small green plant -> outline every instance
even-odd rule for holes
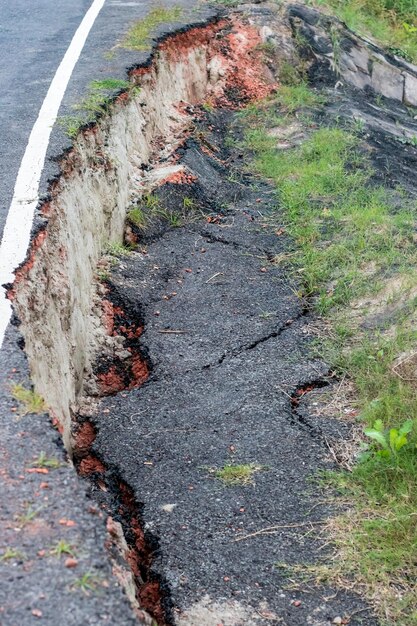
[[[249,484],[253,482],[253,475],[262,469],[260,465],[253,464],[227,464],[222,468],[215,470],[215,477],[227,485]]]
[[[157,196],[150,194],[145,194],[143,198],[142,197],[142,201],[146,208],[150,210],[151,212],[156,210],[158,209],[160,204],[159,199]]]
[[[28,504],[25,511],[21,514],[16,517],[17,521],[20,527],[24,527],[32,521],[38,516],[42,509],[42,508],[35,509],[34,510],[30,504]]]
[[[331,26],[330,31],[330,39],[332,44],[333,54],[333,68],[336,73],[340,73],[340,63],[341,45],[340,32],[335,26]]]
[[[405,449],[408,443],[408,436],[413,429],[413,420],[408,420],[401,425],[400,428],[392,428],[388,429],[384,427],[382,420],[378,418],[374,423],[372,428],[366,428],[364,431],[365,435],[374,441],[379,448],[376,452],[376,455],[381,458],[391,461],[396,460],[401,450]]]
[[[61,466],[61,462],[55,458],[47,457],[46,452],[42,451],[37,458],[33,463],[34,466],[42,468],[56,469]]]
[[[98,270],[96,273],[96,275],[99,281],[104,282],[108,281],[110,278],[110,274],[108,271],[104,270]]]
[[[409,145],[415,147],[417,147],[417,136],[414,136],[410,137],[397,137],[397,141],[405,145]]]
[[[195,208],[195,202],[192,198],[185,196],[183,199],[183,208],[187,210],[191,210]]]
[[[148,50],[150,46],[149,40],[150,40],[152,33],[160,24],[178,20],[182,14],[182,9],[179,7],[165,8],[161,7],[157,7],[152,9],[145,18],[135,23],[128,32],[122,44],[123,47],[134,50],[143,51]]]
[[[352,131],[355,133],[360,134],[364,132],[365,126],[365,121],[361,118],[354,118],[352,125]]]
[[[127,219],[138,228],[145,231],[147,224],[147,219],[145,214],[143,210],[138,207],[136,207],[128,211],[127,215]]]
[[[112,78],[106,78],[99,80],[95,80],[90,83],[90,89],[96,91],[105,91],[126,90],[131,87],[131,82],[122,79]]]
[[[173,211],[168,210],[164,209],[158,209],[156,214],[161,218],[165,220],[174,228],[180,227],[183,223],[183,219],[181,215]]]
[[[282,84],[288,86],[296,86],[305,81],[305,72],[301,66],[295,66],[287,61],[283,61],[279,69],[279,78]]]
[[[25,558],[25,556],[20,550],[9,547],[7,547],[5,551],[0,555],[0,562],[3,562],[11,560],[20,559],[20,560]]]
[[[110,242],[106,247],[106,251],[110,256],[118,258],[125,256],[130,256],[133,250],[132,247],[123,244],[118,242]]]
[[[213,104],[209,102],[206,102],[201,105],[203,110],[204,110],[209,113],[213,112],[214,110],[214,106]]]
[[[59,557],[63,555],[75,556],[75,551],[73,547],[67,541],[63,540],[59,540],[57,544],[52,548],[51,547],[50,553],[51,555]]]
[[[324,103],[324,99],[322,95],[311,90],[305,82],[300,82],[299,84],[293,85],[283,85],[279,90],[277,94],[277,100],[281,105],[285,107],[288,112],[292,113],[301,108],[306,107],[313,107]]]
[[[97,116],[103,114],[107,109],[110,102],[109,97],[105,96],[99,92],[90,92],[81,101],[73,106],[74,110],[82,111],[82,112],[86,113],[86,123],[93,121]]]
[[[256,49],[262,52],[266,55],[273,55],[276,50],[276,43],[275,45],[273,41],[266,41],[262,43],[261,43],[256,46]]]
[[[69,138],[74,139],[78,134],[82,126],[86,124],[86,120],[82,116],[78,115],[65,115],[58,118],[57,123],[63,130]]]
[[[73,587],[81,590],[85,595],[89,595],[97,590],[97,587],[99,583],[99,577],[92,572],[88,571],[79,578],[74,581]]]
[[[234,8],[238,6],[240,1],[241,0],[213,0],[214,4],[220,5],[223,6],[230,8]]]
[[[14,384],[11,389],[12,396],[19,402],[21,409],[21,416],[25,415],[29,413],[41,414],[45,412],[47,409],[45,402],[41,396],[34,391],[27,389],[21,384]]]

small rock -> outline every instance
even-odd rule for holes
[[[66,568],[75,568],[78,564],[78,563],[77,559],[70,557],[66,559],[64,564]]]
[[[335,617],[332,623],[336,625],[342,625],[343,623],[343,621],[341,617],[340,616],[336,616],[338,617]]]
[[[42,611],[39,609],[33,609],[32,611],[32,615],[39,618],[42,617]]]
[[[292,602],[293,606],[297,607],[301,606],[302,602],[299,600],[295,600]]]

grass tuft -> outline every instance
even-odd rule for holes
[[[161,7],[157,7],[152,9],[145,18],[135,23],[128,32],[122,44],[123,47],[134,50],[143,51],[150,49],[150,41],[152,33],[160,24],[178,20],[182,14],[182,9],[179,7],[165,8]]]
[[[11,389],[12,396],[19,402],[21,409],[21,415],[25,415],[29,413],[40,414],[44,413],[47,409],[46,405],[42,397],[34,391],[27,389],[21,384],[14,384]]]
[[[44,451],[42,451],[37,458],[33,461],[32,465],[36,467],[43,468],[56,469],[61,467],[61,462],[57,459],[52,457],[48,457]]]
[[[253,476],[256,472],[261,470],[260,466],[253,464],[227,464],[222,468],[215,470],[215,477],[220,480],[225,484],[230,486],[242,484],[245,485],[253,482]]]
[[[99,80],[95,80],[90,83],[90,89],[96,91],[103,91],[126,90],[131,87],[131,83],[125,80],[113,78],[112,77]]]

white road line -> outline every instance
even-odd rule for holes
[[[52,129],[57,117],[58,111],[72,73],[80,55],[90,31],[98,15],[104,4],[105,0],[94,0],[74,35],[72,40],[57,70],[44,100],[37,119],[32,129],[29,139],[18,173],[14,189],[14,193],[8,214],[0,247],[0,349],[3,342],[6,329],[11,317],[12,309],[2,285],[14,281],[14,270],[25,260],[29,244],[34,212],[38,203],[39,184]]]

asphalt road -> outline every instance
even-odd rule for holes
[[[32,3],[25,0],[0,0],[0,83],[1,87],[0,116],[0,234],[2,234],[18,171],[30,133],[55,72],[77,28],[90,4],[90,0],[62,0],[55,2],[48,0],[38,0]]]

